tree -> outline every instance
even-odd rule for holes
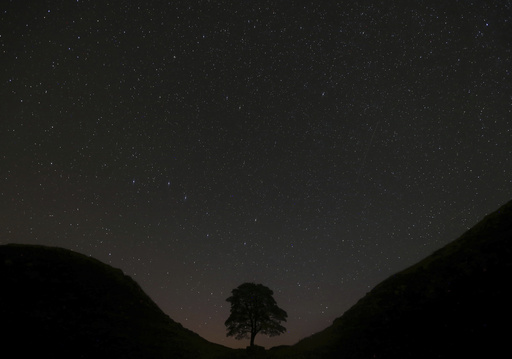
[[[276,336],[281,334],[287,330],[279,323],[286,322],[287,314],[284,310],[278,307],[276,302],[273,297],[273,291],[261,284],[245,283],[232,290],[232,295],[225,300],[231,303],[230,317],[224,322],[227,329],[227,336],[234,336],[238,340],[246,338],[250,338],[250,346],[254,347],[254,338],[259,333],[270,336]]]

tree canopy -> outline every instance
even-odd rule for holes
[[[278,307],[276,302],[273,297],[273,291],[261,284],[249,283],[245,283],[232,290],[232,295],[226,299],[231,305],[230,315],[225,324],[227,328],[227,336],[233,336],[238,340],[246,338],[250,338],[250,346],[254,347],[254,338],[259,333],[270,336],[276,336],[285,332],[286,328],[281,325],[281,322],[286,322],[287,314],[284,310]]]

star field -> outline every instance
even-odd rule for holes
[[[270,346],[293,343],[325,328],[380,281],[416,262],[456,238],[485,215],[512,198],[512,65],[512,3],[508,1],[361,1],[357,2],[177,1],[157,3],[118,1],[3,1],[0,16],[0,243],[29,243],[64,247],[86,254],[121,269],[136,280],[167,315],[208,340],[232,347],[246,347],[247,342],[226,338],[224,323],[230,313],[226,297],[241,283],[252,280],[270,287],[279,306],[288,312],[287,334],[272,339],[256,336],[256,344]]]

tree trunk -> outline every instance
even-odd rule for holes
[[[250,347],[253,347],[254,345],[254,341],[256,334],[255,332],[251,332],[250,343]]]

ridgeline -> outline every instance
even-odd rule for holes
[[[436,358],[497,357],[507,351],[509,334],[507,327],[512,318],[511,295],[508,286],[512,277],[512,201],[489,215],[457,239],[418,263],[390,277],[378,285],[326,329],[291,346],[273,348],[267,351],[246,352],[211,343],[172,320],[145,294],[136,282],[121,271],[94,259],[65,249],[30,245],[0,245],[0,313],[5,334],[2,338],[4,353],[12,353],[23,358],[42,356],[57,358],[242,358],[247,357],[270,358],[340,358],[344,359],[375,358]]]

